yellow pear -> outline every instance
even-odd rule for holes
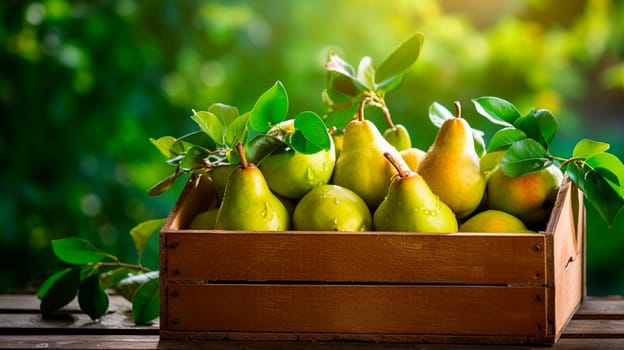
[[[188,229],[205,230],[212,230],[214,229],[217,216],[219,208],[211,208],[196,215],[191,221],[188,226]]]
[[[490,209],[476,214],[461,224],[459,228],[460,232],[475,232],[508,233],[528,233],[535,232],[528,229],[522,220],[512,215],[502,211]]]
[[[411,147],[413,148],[403,149],[405,150],[400,151],[400,154],[405,161],[409,165],[410,170],[415,171],[417,170],[419,164],[426,154],[426,152],[418,148]]]
[[[418,166],[417,172],[423,177],[434,193],[454,211],[459,218],[464,218],[471,214],[480,204],[484,195],[486,182],[484,174],[480,171],[480,160],[474,146],[472,130],[467,121],[461,117],[461,108],[457,101],[455,118],[445,120],[441,126],[432,144]]]

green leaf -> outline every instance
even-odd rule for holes
[[[437,102],[433,102],[429,108],[429,119],[436,127],[440,128],[444,121],[448,119],[452,119],[456,116],[452,113],[445,107]]]
[[[356,87],[351,78],[347,77],[336,72],[329,71],[327,79],[326,90],[327,95],[331,101],[330,107],[336,104],[345,104],[350,102],[352,98],[360,94],[360,90]]]
[[[152,271],[145,273],[133,273],[129,275],[125,278],[120,281],[114,286],[114,290],[125,298],[131,301],[138,287],[149,280],[154,279],[158,279],[159,275],[159,271]]]
[[[207,150],[216,150],[216,143],[209,135],[202,131],[196,131],[185,135],[177,139],[176,143],[172,146],[177,148],[176,149],[177,154],[181,154],[185,152],[192,147],[200,147]]]
[[[621,195],[614,190],[614,189],[601,174],[594,170],[589,170],[585,175],[584,183],[585,185],[585,195],[588,201],[595,207],[602,218],[609,226],[612,226],[617,216],[624,206],[624,201]]]
[[[331,145],[330,135],[328,133],[327,128],[321,118],[316,113],[307,111],[298,114],[294,120],[295,131],[290,138],[290,146],[297,152],[308,154],[314,154],[324,149],[328,149]]]
[[[246,113],[238,117],[229,124],[226,130],[224,137],[224,143],[229,146],[232,146],[240,142],[244,144],[246,140],[247,136],[247,125],[250,113]]]
[[[132,301],[132,312],[133,320],[136,325],[143,325],[148,323],[152,320],[159,316],[159,309],[160,305],[159,294],[159,278],[151,279],[139,286],[134,294]]]
[[[327,127],[334,127],[342,128],[355,117],[358,111],[359,106],[356,104],[352,104],[347,107],[342,109],[333,110],[328,113],[324,116],[325,123]]]
[[[326,70],[338,73],[348,78],[352,81],[357,80],[357,75],[354,68],[351,65],[336,54],[330,50],[325,66]]]
[[[275,137],[264,134],[260,134],[251,139],[245,146],[246,152],[246,157],[249,163],[258,164],[265,158],[274,152],[280,149],[285,147],[285,144],[280,140]]]
[[[376,89],[378,91],[389,92],[394,90],[400,86],[403,82],[405,74],[400,74],[392,77],[383,81],[383,82],[377,84]]]
[[[495,167],[499,165],[500,161],[504,155],[506,151],[496,151],[492,152],[489,152],[480,157],[480,169],[482,173],[486,173],[492,171]]]
[[[259,97],[251,111],[249,122],[250,126],[256,131],[262,133],[266,132],[273,126],[284,120],[286,117],[288,109],[288,97],[285,89],[281,82],[277,81],[273,86],[266,91]]]
[[[476,129],[472,128],[473,139],[475,150],[478,156],[481,157],[484,153],[485,155],[485,142],[484,137],[485,133],[483,131]]]
[[[68,268],[58,272],[45,281],[37,296],[41,296],[40,310],[43,315],[48,315],[58,310],[69,303],[76,295],[80,286],[80,268]]]
[[[421,33],[416,33],[403,43],[382,62],[377,69],[376,76],[376,81],[379,85],[384,84],[386,80],[391,79],[405,71],[418,59],[424,39],[424,35]]]
[[[224,125],[227,126],[231,124],[239,115],[238,109],[236,107],[220,103],[214,103],[208,107],[207,111],[218,117],[218,118],[222,120]]]
[[[363,85],[367,87],[367,89],[372,91],[376,90],[375,79],[375,69],[372,63],[372,59],[368,56],[364,56],[360,61],[358,68],[357,76],[357,80]]]
[[[548,110],[543,110],[533,111],[533,110],[526,115],[518,119],[514,123],[515,127],[525,132],[526,135],[540,143],[544,148],[548,149],[554,139],[558,130],[558,123]]]
[[[488,145],[487,151],[491,152],[502,149],[505,149],[515,142],[527,138],[526,134],[521,130],[517,129],[513,127],[508,127],[497,131],[493,136]]]
[[[138,274],[137,270],[125,267],[122,267],[111,270],[105,272],[100,275],[101,284],[104,289],[112,288],[124,279],[134,275]]]
[[[172,146],[176,141],[175,137],[169,136],[164,136],[157,139],[151,138],[149,138],[150,141],[160,152],[162,154],[167,158],[170,158],[176,155],[172,151]]]
[[[181,169],[188,170],[202,169],[202,168],[206,167],[206,158],[210,156],[210,152],[201,147],[193,146],[189,148],[184,156],[180,161],[179,166],[180,164]]]
[[[210,137],[216,144],[223,145],[223,136],[225,129],[225,123],[223,120],[212,113],[207,111],[202,111],[198,112],[195,112],[191,117],[198,125],[203,132],[210,136]]]
[[[472,100],[478,113],[485,117],[493,123],[506,126],[511,126],[521,115],[517,108],[509,102],[499,97],[485,96],[487,97],[480,97]]]
[[[541,144],[532,139],[525,139],[513,143],[505,153],[501,160],[500,165],[503,172],[509,176],[514,177],[520,176],[539,171],[551,165],[552,161],[547,152]]]
[[[51,241],[53,251],[58,258],[63,261],[70,264],[83,265],[91,263],[95,263],[101,261],[107,257],[111,257],[111,255],[98,250],[89,241],[78,238],[71,237]]]
[[[161,180],[161,181],[154,185],[149,189],[148,190],[148,194],[152,196],[159,195],[163,193],[169,189],[175,182],[176,178],[181,174],[178,170],[172,174]]]
[[[624,165],[618,157],[612,154],[606,152],[602,152],[593,155],[586,159],[586,164],[595,170],[604,177],[613,188],[620,196],[624,196]]]
[[[577,143],[573,151],[572,157],[577,158],[583,159],[588,158],[596,154],[606,151],[610,148],[610,145],[607,143],[596,141],[589,139],[583,139]]]
[[[154,233],[158,231],[166,219],[155,219],[144,221],[133,227],[130,231],[130,235],[135,245],[137,251],[139,264],[140,264],[141,258],[146,245],[148,241]]]
[[[97,273],[93,273],[82,282],[78,292],[78,300],[80,308],[85,313],[93,320],[95,320],[102,316],[107,310],[109,305],[109,301],[108,297],[100,283],[100,278]]]
[[[567,165],[564,169],[567,174],[573,183],[583,192],[585,192],[585,186],[584,182],[585,178],[585,171],[579,163],[573,162]]]

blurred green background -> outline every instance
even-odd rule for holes
[[[84,1],[55,0],[33,1],[6,0],[0,6],[0,111],[1,117],[0,230],[0,292],[35,290],[45,278],[62,266],[53,255],[49,240],[71,236],[87,238],[100,248],[133,263],[137,257],[128,230],[143,220],[166,217],[177,198],[183,181],[162,196],[148,197],[146,190],[173,170],[147,138],[167,135],[180,136],[197,128],[189,117],[192,109],[203,110],[216,101],[237,106],[241,113],[250,110],[256,98],[277,80],[282,80],[289,94],[291,115],[307,109],[324,114],[321,97],[325,76],[323,64],[330,47],[354,65],[366,54],[378,62],[416,31],[424,32],[425,42],[419,60],[410,68],[402,86],[386,98],[395,121],[409,126],[415,146],[427,149],[436,131],[427,118],[429,105],[436,100],[452,110],[452,101],[462,101],[465,118],[476,127],[484,127],[469,99],[486,95],[498,96],[513,102],[525,113],[532,107],[550,109],[561,123],[553,154],[569,157],[576,142],[585,137],[610,143],[612,152],[624,159],[624,2],[615,0],[499,0],[477,1],[450,0],[338,1],[194,1],[132,0]],[[611,229],[588,207],[588,288],[591,295],[624,294],[624,214]],[[157,269],[157,235],[149,243],[142,262],[150,268]]]

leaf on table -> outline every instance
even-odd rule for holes
[[[138,325],[143,325],[148,323],[152,320],[159,316],[160,299],[159,298],[159,278],[155,278],[147,281],[138,287],[132,299],[132,314],[134,323]]]
[[[80,308],[85,313],[93,320],[95,320],[102,316],[107,310],[109,306],[109,300],[107,295],[101,285],[99,274],[93,273],[81,283],[78,293],[78,300]]]
[[[45,281],[37,294],[41,299],[40,310],[43,315],[48,315],[58,310],[69,303],[76,295],[80,286],[80,268],[67,268],[56,273]]]
[[[71,237],[54,240],[51,241],[53,251],[58,258],[63,261],[70,264],[82,265],[101,261],[107,257],[112,257],[111,255],[97,249],[93,244],[86,240],[80,238]]]
[[[486,96],[484,97],[480,97],[472,100],[478,113],[485,117],[493,123],[506,126],[512,126],[517,119],[521,117],[519,110],[511,103],[499,97]]]

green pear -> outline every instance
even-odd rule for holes
[[[522,220],[508,213],[502,211],[489,209],[476,214],[461,224],[459,228],[460,232],[471,232],[506,233],[528,233],[535,232],[528,229]]]
[[[474,144],[472,130],[467,121],[461,117],[461,110],[457,101],[456,103],[457,112],[455,118],[448,119],[443,122],[432,144],[418,166],[417,172],[423,177],[434,193],[454,211],[459,218],[467,217],[478,207],[481,202],[485,192],[486,179],[480,168],[480,159],[475,149]]]
[[[399,151],[411,148],[412,147],[411,140],[409,133],[403,125],[399,124],[396,124],[389,128],[384,131],[383,136],[387,141]]]
[[[336,159],[333,143],[331,141],[331,147],[312,154],[305,154],[289,149],[284,152],[273,154],[260,162],[259,167],[272,191],[284,197],[291,199],[298,199],[308,192],[312,189],[329,182],[333,173]]]
[[[289,229],[290,219],[287,210],[280,200],[270,190],[260,170],[255,165],[247,163],[242,144],[238,143],[236,147],[241,159],[241,165],[231,172],[226,185],[223,199],[216,218],[215,229],[261,231],[280,231]]]
[[[219,208],[211,208],[196,215],[191,221],[188,226],[188,229],[205,230],[212,230],[214,229],[217,216]]]
[[[548,221],[560,186],[563,179],[563,173],[557,166],[552,165],[542,170],[517,177],[512,177],[505,174],[500,167],[496,167],[491,173],[488,178],[487,185],[487,204],[490,209],[495,209],[504,211],[516,216],[526,223],[531,228],[543,225]]]
[[[407,166],[397,150],[385,140],[375,125],[371,122],[364,119],[361,112],[356,119],[352,120],[345,126],[342,151],[336,162],[332,183],[352,190],[366,202],[372,212],[383,199],[393,176],[396,172],[395,168],[385,159],[384,153],[389,152],[404,165]]]
[[[396,168],[397,174],[393,177],[392,182],[384,199],[374,213],[373,218],[373,223],[376,231],[389,231],[435,233],[449,233],[458,231],[458,223],[454,213],[438,196],[433,193],[423,178],[418,174],[399,164],[391,154],[387,153],[385,155],[390,163]]]
[[[326,184],[312,190],[302,197],[295,209],[293,216],[293,226],[295,230],[350,231],[355,232],[372,230],[372,218],[369,210],[366,204],[359,196],[349,189],[336,185]]]

